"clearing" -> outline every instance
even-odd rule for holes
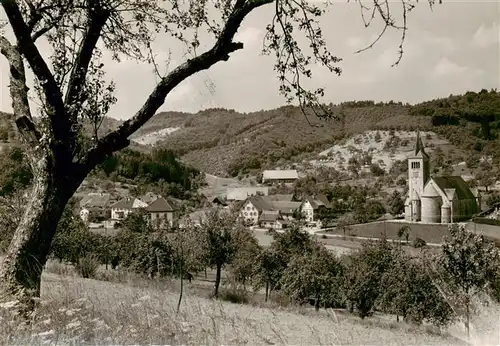
[[[345,140],[318,154],[319,158],[311,161],[311,164],[332,167],[338,170],[346,170],[349,159],[354,156],[364,153],[369,153],[372,157],[372,162],[377,163],[383,168],[388,171],[392,166],[393,162],[397,160],[406,160],[414,148],[416,135],[416,131],[394,131],[395,137],[399,138],[398,143],[390,148],[386,147],[386,144],[390,138],[390,131],[365,131],[364,133],[356,134]],[[438,135],[433,132],[420,131],[420,133],[427,152],[431,154],[438,146],[445,154],[451,150],[458,150],[446,140],[439,139]],[[380,136],[380,140],[376,141],[376,136],[377,132]]]

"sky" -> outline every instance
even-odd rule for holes
[[[358,4],[335,0],[321,20],[321,25],[330,53],[343,59],[339,65],[343,71],[340,77],[322,68],[314,67],[312,80],[307,83],[309,87],[325,87],[324,101],[335,103],[354,100],[397,101],[415,103],[440,97],[483,89],[500,88],[500,0],[482,1],[478,0],[460,1],[443,0],[443,4],[437,5],[431,10],[425,0],[421,0],[408,17],[408,30],[404,46],[404,55],[399,65],[391,67],[398,55],[400,32],[388,32],[373,48],[357,54],[354,52],[367,46],[376,38],[380,25],[364,28]],[[276,74],[273,70],[274,57],[261,55],[262,43],[266,25],[270,22],[274,7],[267,5],[251,13],[242,24],[235,39],[244,43],[244,49],[233,53],[227,62],[220,62],[212,67],[185,80],[170,93],[160,111],[172,110],[190,112],[213,107],[222,107],[243,112],[249,112],[276,108],[286,104],[283,96],[279,95]],[[117,64],[105,55],[104,69],[117,86],[116,96],[118,100],[108,115],[120,119],[130,118],[139,109],[154,86],[157,79],[151,65],[140,64],[128,59]],[[170,69],[186,60],[183,46],[162,35],[153,43],[160,64],[171,52]],[[11,101],[8,90],[8,66],[4,58],[0,56],[0,110],[11,111]],[[397,16],[398,1],[390,1]],[[209,48],[212,41],[204,41],[201,48]],[[44,55],[48,53],[43,44],[40,49]]]

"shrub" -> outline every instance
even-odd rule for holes
[[[95,278],[100,263],[96,256],[92,255],[86,255],[81,258],[78,261],[75,266],[75,268],[77,272],[81,277],[86,278]]]
[[[426,244],[425,240],[422,239],[417,237],[413,242],[413,244],[412,244],[414,248],[421,248],[426,246]]]
[[[249,297],[248,292],[245,291],[241,289],[230,289],[228,290],[224,290],[220,293],[219,298],[225,301],[226,301],[237,304],[248,304],[249,302]]]

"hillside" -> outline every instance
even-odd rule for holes
[[[179,112],[168,112],[158,113],[131,137],[133,150],[149,151],[152,146],[160,146],[174,151],[185,163],[205,172],[220,176],[234,176],[254,170],[279,167],[316,158],[318,154],[357,134],[370,130],[388,130],[413,131],[417,129],[435,132],[437,140],[447,140],[453,149],[458,149],[466,156],[483,153],[500,159],[498,142],[500,125],[500,92],[482,90],[478,92],[468,92],[463,95],[451,95],[447,98],[432,100],[414,106],[399,102],[377,103],[370,101],[353,101],[329,106],[336,120],[321,120],[310,114],[306,117],[298,107],[286,106],[272,110],[265,110],[249,113],[239,113],[234,110],[218,108],[204,110],[194,114]],[[120,121],[106,118],[101,126],[100,135],[118,126]],[[91,132],[87,124],[86,129]]]
[[[12,344],[82,343],[89,344],[182,344],[271,345],[309,344],[322,345],[454,345],[467,344],[458,338],[463,334],[450,328],[455,337],[445,334],[441,336],[428,332],[423,328],[414,327],[378,316],[363,320],[332,310],[315,312],[310,309],[293,309],[240,305],[200,298],[190,293],[192,285],[186,284],[186,290],[179,314],[174,313],[179,295],[175,291],[165,290],[160,283],[143,282],[141,288],[128,285],[82,279],[45,273],[42,282],[42,308],[39,314],[39,322],[28,327],[18,327],[14,333],[7,323],[0,325],[0,335],[5,341],[9,336]]]
[[[367,101],[345,102],[339,105],[330,105],[333,115],[340,120],[320,120],[311,115],[306,118],[298,107],[286,106],[277,109],[243,114],[233,110],[221,109],[209,109],[193,114],[174,112],[159,113],[154,117],[134,136],[140,142],[155,143],[173,150],[182,157],[183,161],[203,171],[220,176],[234,176],[255,169],[281,166],[313,158],[319,153],[340,142],[344,139],[368,130],[413,130],[432,131],[436,141],[445,140],[449,150],[461,151],[462,156],[466,154],[482,153],[497,156],[498,130],[500,126],[500,93],[494,90],[490,91],[483,90],[477,93],[471,91],[463,95],[451,95],[447,98],[428,101],[412,106],[398,102],[378,103]]]
[[[211,174],[226,176],[250,169],[258,169],[286,163],[292,159],[297,162],[318,151],[323,150],[344,136],[373,128],[382,128],[393,126],[411,129],[428,128],[431,124],[427,116],[409,116],[409,107],[398,104],[355,107],[347,106],[332,106],[333,114],[341,118],[341,120],[320,120],[312,116],[306,118],[298,107],[288,106],[277,109],[244,114],[224,109],[210,109],[189,115],[180,113],[159,113],[140,132],[144,135],[150,129],[168,128],[176,129],[157,144],[171,149],[180,155],[185,162]]]

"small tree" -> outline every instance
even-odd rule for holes
[[[347,302],[352,313],[355,307],[357,312],[361,319],[373,314],[373,310],[381,292],[381,281],[384,274],[395,263],[393,247],[384,239],[376,243],[364,243],[362,249],[352,255],[345,258],[346,262],[346,266],[343,283],[344,298]]]
[[[458,225],[454,224],[448,228],[452,237],[443,244],[440,260],[439,262],[446,274],[446,282],[450,284],[452,291],[462,300],[465,307],[465,327],[468,335],[470,338],[470,320],[471,298],[476,294],[486,291],[489,279],[495,271],[500,262],[500,258],[498,250],[492,242],[486,240],[483,235],[473,233],[465,229],[463,225]]]
[[[262,253],[262,249],[253,233],[248,229],[242,229],[236,233],[233,240],[236,246],[236,253],[230,267],[230,272],[235,282],[242,285],[244,290],[246,290],[246,284],[252,281],[253,276],[255,273],[255,265],[256,259]]]
[[[217,209],[208,213],[207,218],[202,227],[205,238],[207,264],[211,267],[215,267],[216,271],[216,276],[213,297],[218,298],[221,279],[222,268],[231,263],[238,249],[236,242],[236,233],[245,230],[244,226],[237,219],[238,213],[220,209]]]
[[[391,195],[389,199],[389,210],[392,215],[399,215],[404,212],[404,202],[401,194],[399,191],[395,190]]]
[[[409,240],[410,233],[411,229],[410,226],[406,225],[399,228],[398,231],[397,235],[400,240],[400,248],[401,246],[401,240],[404,236],[407,246],[409,242]]]
[[[438,326],[444,325],[451,321],[453,316],[453,312],[448,303],[437,288],[422,262],[412,258],[401,252],[393,252],[394,258],[394,263],[382,276],[380,285],[381,289],[381,293],[379,297],[378,304],[383,311],[396,314],[398,322],[401,315],[404,320],[419,324],[426,320]]]
[[[342,268],[340,264],[333,254],[326,249],[322,244],[316,243],[310,253],[304,254],[296,254],[291,260],[283,274],[282,281],[282,288],[284,293],[293,300],[303,304],[313,298],[316,311],[322,306],[336,306],[340,301],[339,289],[341,286],[341,278]]]
[[[278,285],[279,279],[280,281],[282,275],[280,258],[278,257],[276,252],[269,248],[262,250],[255,260],[254,272],[252,277],[253,281],[253,287],[255,291],[265,286],[265,302],[267,302],[270,294]]]

